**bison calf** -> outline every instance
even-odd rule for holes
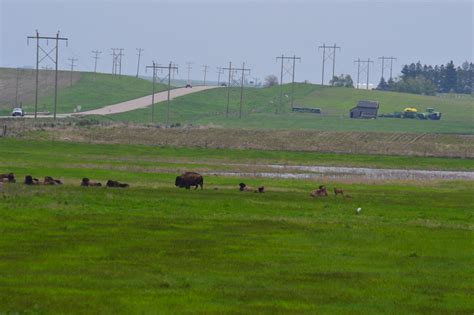
[[[195,190],[200,186],[202,191],[203,187],[203,178],[200,174],[193,172],[186,172],[181,175],[176,177],[175,182],[175,186],[182,188],[190,189],[191,186],[195,186]]]

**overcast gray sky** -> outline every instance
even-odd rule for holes
[[[321,65],[322,53],[318,52],[317,45],[338,43],[342,50],[336,54],[336,73],[351,74],[355,80],[357,68],[353,61],[358,58],[365,59],[370,58],[375,61],[371,73],[371,83],[378,83],[381,65],[377,58],[384,55],[398,57],[395,67],[397,75],[401,65],[419,60],[428,64],[440,64],[452,60],[458,65],[463,61],[473,59],[473,25],[474,6],[472,0],[460,1],[276,1],[269,0],[245,1],[222,0],[218,1],[104,1],[46,1],[0,0],[0,66],[11,67],[35,65],[35,46],[32,40],[28,47],[26,38],[38,29],[41,35],[54,36],[57,30],[70,39],[68,48],[63,44],[60,49],[60,68],[67,68],[68,58],[78,58],[78,69],[89,71],[93,69],[92,49],[103,51],[98,67],[101,72],[110,72],[112,66],[111,47],[124,48],[123,71],[132,74],[136,72],[136,47],[145,48],[142,65],[149,64],[153,59],[160,63],[177,62],[180,67],[180,77],[185,77],[184,65],[186,61],[193,62],[192,78],[202,78],[202,64],[209,64],[212,68],[209,78],[214,79],[216,66],[224,66],[230,61],[236,64],[246,63],[252,70],[251,77],[263,78],[266,74],[279,74],[279,66],[275,60],[275,56],[283,54],[300,56],[303,60],[297,64],[296,79],[319,83],[321,79]],[[329,81],[332,64],[330,60],[326,66]]]

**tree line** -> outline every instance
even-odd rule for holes
[[[408,65],[404,65],[401,72],[401,76],[394,80],[390,79],[387,81],[382,77],[377,88],[379,90],[384,90],[429,95],[434,95],[437,93],[452,93],[469,94],[473,93],[474,64],[466,61],[460,66],[456,67],[452,60],[445,65],[422,65],[419,60],[417,63],[412,63]]]

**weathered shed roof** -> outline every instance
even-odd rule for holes
[[[378,109],[379,107],[379,103],[374,101],[363,100],[359,100],[357,104],[357,107],[362,108],[367,108]]]

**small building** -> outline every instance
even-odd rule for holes
[[[378,111],[379,107],[379,103],[374,101],[363,100],[359,100],[361,101],[358,101],[357,106],[351,109],[350,112],[350,118],[366,118],[368,119],[373,118],[377,118]]]

